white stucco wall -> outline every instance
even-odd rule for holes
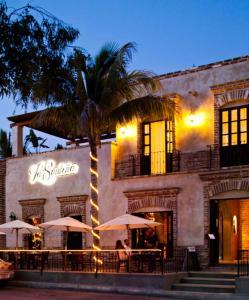
[[[20,158],[15,158],[7,160],[6,191],[6,216],[9,216],[11,211],[15,212],[18,218],[22,220],[22,210],[18,200],[45,198],[46,202],[44,207],[45,211],[45,222],[60,217],[60,206],[55,197],[89,194],[89,159],[88,148],[73,148],[75,149],[62,150]],[[123,180],[111,180],[111,148],[114,146],[109,143],[103,145],[99,150],[99,195],[100,217],[101,224],[102,223],[127,212],[127,199],[123,192],[128,191],[165,188],[179,187],[180,191],[177,198],[178,221],[177,235],[178,233],[178,245],[198,245],[203,243],[203,210],[202,189],[200,180],[196,174],[181,174],[162,176],[156,176]],[[53,159],[57,162],[65,162],[70,161],[79,164],[80,168],[78,174],[62,178],[58,178],[55,184],[51,186],[46,186],[39,183],[31,185],[28,180],[28,170],[30,165],[45,159]],[[105,232],[101,234],[101,244],[104,246],[114,246],[116,240],[126,238],[126,232],[115,232]],[[45,236],[45,246],[54,247],[60,246],[61,237],[59,233],[50,231]],[[88,199],[86,207],[86,223],[91,225],[90,216],[90,205]],[[7,247],[15,247],[15,236],[10,235],[7,239]],[[87,233],[87,245],[91,246],[91,237]],[[194,216],[195,222],[192,221]]]

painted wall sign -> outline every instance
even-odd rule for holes
[[[57,165],[55,161],[51,159],[44,161],[40,161],[39,163],[31,165],[28,171],[29,178],[29,182],[32,184],[38,183],[38,182],[45,185],[53,185],[56,181],[58,177],[60,177],[77,174],[79,170],[79,165],[76,164],[71,162],[62,162]]]

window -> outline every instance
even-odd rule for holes
[[[249,164],[248,151],[248,120],[249,106],[242,106],[240,107],[233,107],[221,110],[220,115],[221,137],[221,166],[228,166],[245,164]]]
[[[141,166],[142,174],[162,174],[172,171],[172,164],[173,142],[173,121],[157,121],[143,124],[143,153],[142,157]]]

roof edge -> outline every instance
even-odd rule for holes
[[[207,64],[194,67],[183,70],[176,71],[163,74],[155,76],[155,78],[159,79],[170,78],[184,75],[201,71],[214,68],[220,67],[233,64],[248,61],[249,63],[249,55],[247,55],[245,56],[235,57],[235,58],[219,61]]]

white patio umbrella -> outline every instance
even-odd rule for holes
[[[18,234],[19,232],[24,233],[32,233],[38,230],[39,230],[39,228],[30,224],[27,223],[20,220],[13,220],[15,221],[8,222],[0,225],[0,229],[5,232],[9,232],[13,233],[15,230],[16,234],[16,250],[18,247]]]
[[[89,232],[93,229],[91,227],[71,217],[65,217],[39,224],[39,227],[46,229],[49,229],[61,231],[65,231],[66,233],[66,241],[67,241],[68,235],[68,232]],[[66,242],[66,247],[65,250],[67,250],[67,242]]]
[[[95,228],[97,230],[103,231],[108,230],[125,230],[143,228],[153,228],[153,227],[161,225],[161,223],[156,222],[143,218],[128,214],[124,214],[109,221]]]

